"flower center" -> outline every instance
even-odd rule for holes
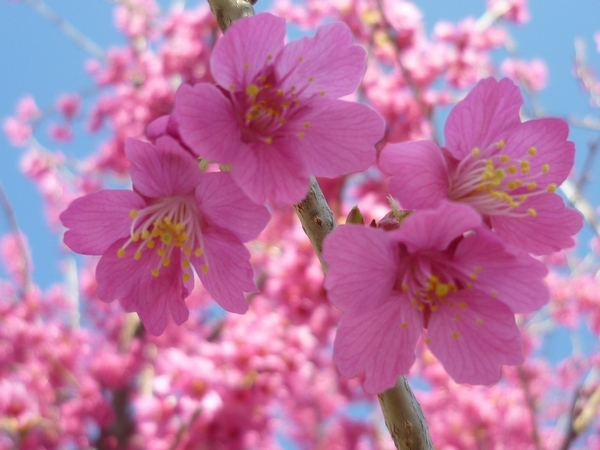
[[[531,147],[527,150],[526,155],[523,159],[512,159],[509,155],[500,153],[505,144],[504,139],[482,150],[476,147],[458,165],[450,181],[450,196],[453,200],[470,204],[483,215],[507,215],[515,217],[537,216],[537,211],[533,208],[529,208],[525,211],[516,211],[528,198],[548,192],[554,192],[557,187],[554,183],[548,184],[545,188],[538,186],[537,179],[551,170],[549,164],[542,164],[538,172],[532,171],[532,159],[537,153],[537,148]]]
[[[200,257],[204,255],[201,227],[201,216],[192,197],[176,197],[174,198],[163,198],[152,204],[140,210],[132,209],[129,214],[132,221],[129,238],[117,252],[119,257],[126,257],[126,248],[135,247],[133,258],[137,261],[146,255],[150,257],[150,252],[155,252],[159,258],[157,265],[151,270],[153,277],[159,277],[161,268],[170,266],[174,251],[180,251],[184,254],[181,263],[183,272],[182,279],[186,282],[192,278],[190,258],[195,257]],[[204,256],[204,263],[201,268],[205,274],[208,270],[208,264]]]

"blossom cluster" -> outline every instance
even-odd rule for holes
[[[513,315],[537,310],[550,299],[542,278],[548,273],[544,264],[529,254],[543,255],[575,245],[572,237],[582,226],[581,214],[565,206],[556,189],[566,178],[574,161],[574,144],[567,140],[568,126],[562,119],[542,119],[520,122],[519,111],[522,101],[518,88],[509,80],[483,79],[451,112],[445,126],[445,144],[443,148],[431,141],[416,141],[387,145],[379,154],[379,168],[391,177],[388,189],[408,212],[395,211],[396,225],[390,231],[353,225],[342,226],[327,238],[323,252],[329,268],[326,284],[331,301],[344,311],[334,345],[334,358],[343,375],[352,376],[364,371],[366,375],[365,390],[376,393],[392,386],[399,375],[408,373],[415,359],[414,349],[423,332],[425,343],[458,383],[491,384],[499,380],[501,364],[519,364],[523,360],[520,335]]]
[[[284,45],[285,21],[270,14],[264,13],[237,22],[217,43],[211,57],[212,72],[216,83],[183,84],[177,91],[173,113],[149,124],[148,135],[153,144],[132,138],[126,140],[125,153],[130,166],[133,190],[101,190],[76,199],[60,217],[66,227],[65,244],[78,253],[102,256],[97,266],[98,296],[103,302],[119,299],[125,310],[137,312],[150,333],[160,335],[171,316],[177,325],[187,320],[189,313],[184,301],[194,287],[194,269],[206,289],[225,310],[243,314],[249,307],[243,293],[256,292],[249,252],[243,243],[256,238],[269,221],[269,212],[263,204],[269,200],[278,205],[299,202],[307,193],[310,175],[335,177],[368,169],[376,160],[374,145],[383,135],[383,121],[377,113],[366,106],[337,98],[354,92],[365,70],[365,49],[353,44],[350,30],[340,23],[322,27],[315,36]],[[205,170],[212,162],[229,170],[212,172]]]

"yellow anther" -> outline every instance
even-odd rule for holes
[[[146,239],[150,236],[150,232],[148,230],[144,230],[141,234],[141,238],[145,240]]]
[[[453,316],[453,319],[456,321],[460,320],[460,316],[457,314]]]
[[[432,340],[431,342],[431,338],[425,338],[424,341],[426,345],[427,345],[431,344]]]
[[[491,292],[491,296],[493,297],[497,297],[498,293],[498,292],[494,290],[492,291]]]
[[[501,155],[500,157],[500,161],[505,163],[506,161],[507,163],[510,159],[511,158],[507,155]]]
[[[246,70],[250,68],[250,65],[247,63],[245,63],[243,67],[245,68],[243,69],[247,69]]]
[[[186,256],[190,256],[192,252],[192,248],[188,247],[187,247],[183,249],[183,251]]]
[[[304,57],[299,57],[298,60],[298,62],[303,62],[305,60]]]
[[[514,174],[517,173],[517,168],[513,165],[512,165],[508,167],[508,171],[510,174]]]
[[[454,332],[453,331],[452,336],[454,339],[458,339],[460,335],[459,334],[458,332]]]
[[[251,84],[246,87],[246,92],[248,96],[255,97],[260,92],[260,88],[256,85],[255,84]]]
[[[469,276],[470,279],[474,281],[477,279],[477,275],[475,273],[471,273]]]
[[[547,186],[547,191],[553,193],[556,191],[557,187],[557,185],[553,183],[552,183]]]
[[[459,308],[461,309],[465,309],[466,307],[466,303],[464,302],[459,302]]]
[[[157,255],[161,257],[164,256],[165,256],[166,252],[164,249],[165,248],[159,248],[157,251]]]
[[[164,267],[168,267],[170,265],[171,261],[171,259],[169,258],[165,258],[163,261],[163,265]]]
[[[138,211],[136,209],[132,209],[131,211],[130,209],[129,216],[131,219],[135,219],[138,215]]]
[[[117,251],[117,256],[121,258],[125,256],[125,249],[121,248],[120,247]]]
[[[431,307],[431,311],[434,312],[435,312],[439,310],[439,306],[437,305],[432,305]]]
[[[530,147],[527,152],[530,156],[534,156],[537,152],[537,149],[534,147]]]
[[[542,173],[546,173],[549,172],[550,168],[550,165],[549,164],[545,164],[543,165],[542,165],[541,169]]]
[[[298,137],[302,138],[305,137],[305,132],[301,131],[299,132],[298,133]]]
[[[455,306],[455,302],[452,301],[448,303],[449,308],[450,307],[454,307]]]
[[[155,241],[153,240],[149,240],[151,241],[148,241],[146,245],[147,245],[148,248],[153,249],[155,246]]]
[[[521,202],[525,202],[523,201],[527,200],[528,196],[527,194],[523,194],[519,196],[519,201]],[[517,204],[516,206],[518,206]]]
[[[473,148],[472,152],[471,152],[473,157],[474,156],[476,157],[480,155],[480,149],[478,147],[474,147],[476,148]]]
[[[201,270],[203,274],[206,274],[207,273],[209,269],[208,265],[204,264],[206,265],[202,265]]]
[[[408,326],[407,322],[402,322],[401,327],[401,328],[406,329],[408,328]]]
[[[313,78],[312,76],[308,78],[308,80],[309,82],[313,82],[314,80],[314,76]]]
[[[182,262],[182,266],[185,270],[186,269],[190,267],[190,261],[186,259],[185,258]]]
[[[497,148],[500,149],[504,148],[506,144],[504,139],[501,139],[496,145]]]
[[[326,92],[325,94],[325,91],[320,91],[320,96],[325,96]]]
[[[528,173],[530,170],[530,162],[525,160],[520,162],[520,166],[522,173]]]
[[[537,187],[537,183],[535,182],[530,182],[529,184],[528,182],[527,189],[531,191],[532,191],[536,189]]]
[[[231,91],[235,91],[235,86],[234,84],[230,84],[229,88]]]
[[[436,294],[438,297],[442,297],[446,295],[449,291],[449,286],[446,284],[438,284],[435,289]]]
[[[172,234],[168,232],[165,232],[161,234],[161,243],[162,241],[165,245],[169,245],[171,244],[173,239],[173,235]]]
[[[408,285],[404,284],[401,285],[401,290],[404,292],[408,291]]]
[[[303,128],[309,128],[310,126],[310,122],[304,122],[303,126],[305,127]]]
[[[268,55],[267,58],[268,60],[272,60],[273,59],[273,55]]]
[[[476,325],[481,326],[483,321],[481,321],[483,320],[479,318],[475,320]]]
[[[507,183],[509,190],[513,190],[519,187],[521,185],[516,181],[511,181]]]
[[[136,251],[136,253],[134,255],[134,259],[136,260],[140,260],[142,256],[142,255],[141,251]]]
[[[482,268],[481,266],[476,266],[474,271],[476,272],[474,273],[481,273],[483,269]]]
[[[163,220],[166,225],[168,226],[172,225],[172,222],[170,218],[171,217],[165,216]]]
[[[197,258],[198,257],[202,256],[203,252],[201,248],[197,248],[194,252],[194,254]]]
[[[191,278],[191,275],[188,273],[184,273],[182,277],[182,278],[184,282],[188,282]]]
[[[159,270],[157,269],[153,269],[151,272],[151,273],[154,277],[158,277],[160,274]]]
[[[140,238],[140,234],[138,233],[134,233],[132,236],[132,241],[134,242],[138,242]]]
[[[419,311],[423,312],[425,308],[426,307],[422,304],[419,304],[418,307]]]
[[[533,208],[528,208],[527,210],[527,214],[533,217],[537,216],[537,211]]]

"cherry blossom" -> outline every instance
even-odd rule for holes
[[[536,254],[546,254],[575,245],[572,236],[582,228],[582,217],[578,212],[565,206],[556,189],[565,180],[573,165],[575,145],[567,140],[568,126],[565,120],[550,118],[532,120],[521,123],[518,110],[523,102],[518,89],[508,78],[500,81],[489,78],[482,81],[451,111],[444,129],[446,141],[443,148],[431,141],[416,141],[389,145],[381,152],[379,163],[381,170],[392,176],[389,187],[391,194],[399,200],[404,208],[412,209],[432,207],[444,198],[470,205],[498,235],[511,244]]]
[[[135,191],[104,190],[76,199],[61,216],[62,223],[69,229],[65,234],[65,243],[76,252],[92,255],[102,255],[96,271],[99,298],[104,301],[119,299],[126,310],[137,312],[150,333],[157,335],[163,332],[170,315],[178,325],[187,320],[188,310],[184,302],[194,286],[193,267],[206,288],[223,308],[232,312],[243,313],[249,308],[243,292],[254,292],[253,271],[248,261],[250,254],[242,243],[255,237],[265,226],[270,216],[264,207],[253,204],[231,181],[228,173],[211,173],[202,175],[193,158],[168,136],[157,139],[156,146],[132,139],[127,141],[126,154],[132,165],[130,169]]]
[[[342,22],[322,26],[314,37],[297,40],[284,46],[285,20],[265,13],[237,21],[216,44],[211,59],[211,67],[217,86],[206,83],[180,86],[176,96],[174,112],[182,139],[196,154],[213,162],[230,165],[233,179],[255,202],[264,203],[268,198],[279,204],[295,203],[302,199],[308,190],[309,175],[334,177],[367,169],[375,160],[374,144],[383,136],[383,121],[377,113],[361,104],[336,99],[341,96],[350,94],[356,89],[365,70],[365,49],[352,44],[352,34]]]

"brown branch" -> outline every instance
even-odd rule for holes
[[[397,449],[424,450],[433,450],[424,415],[405,378],[401,377],[396,387],[387,390],[379,395],[380,402],[386,423],[391,434]],[[328,233],[335,229],[336,223],[333,214],[315,178],[311,177],[310,187],[307,196],[294,207],[305,232],[309,238],[326,273],[327,269],[322,257],[323,242]],[[225,31],[235,20],[254,15],[251,3],[245,0],[208,0],[222,30]]]
[[[530,419],[532,430],[532,436],[536,450],[542,450],[542,445],[538,430],[536,414],[537,414],[537,408],[535,404],[535,400],[531,392],[530,385],[530,381],[523,365],[519,365],[517,369],[518,374],[521,385],[522,386],[526,401],[530,414]]]
[[[220,28],[224,32],[230,27],[232,23],[241,18],[253,16],[254,12],[253,5],[256,1],[240,0],[208,0],[211,10],[216,18]]]

